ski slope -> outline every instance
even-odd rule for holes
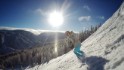
[[[54,59],[53,59],[47,63],[35,66],[36,67],[30,68],[27,67],[26,70],[123,70],[124,68],[124,2],[119,9],[101,26],[98,30],[82,43],[82,45],[81,50],[84,51],[87,57],[86,58],[86,65],[83,65],[81,66],[82,63],[80,62],[79,61],[73,52],[73,50],[69,52],[68,53]]]

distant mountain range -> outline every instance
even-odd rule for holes
[[[54,39],[58,39],[58,40],[66,38],[65,37],[65,36],[63,32],[55,32],[45,31],[47,32],[43,31],[39,31],[31,29],[28,30],[22,29],[6,28],[1,27],[0,30],[0,55],[1,55],[12,52],[16,51],[30,48],[34,47],[38,45],[42,46],[48,43],[53,42],[56,40]]]

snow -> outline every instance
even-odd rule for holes
[[[80,62],[74,61],[78,59],[77,58],[73,53],[71,50],[69,53],[56,58],[57,59],[52,59],[49,63],[41,64],[39,67],[37,66],[31,69],[30,68],[26,70],[33,70],[38,68],[40,70],[50,70],[48,69],[55,70],[65,70],[66,67],[66,70],[70,70],[74,68],[74,69],[77,68],[75,69],[79,68],[78,70],[81,70],[79,67],[81,64]],[[76,63],[76,67],[75,65]],[[70,61],[70,59],[71,59],[71,60]],[[60,64],[60,65],[59,66],[59,64]]]
[[[26,68],[26,70],[123,70],[124,68],[124,50],[123,52],[124,46],[124,2],[119,9],[113,14],[113,16],[108,19],[98,30],[82,43],[82,45],[81,50],[84,51],[87,57],[86,58],[86,65],[80,66],[83,63],[79,62],[79,61],[73,52],[73,50],[72,50],[66,54],[63,55],[54,59],[53,59],[47,63],[39,65],[34,66],[36,67],[30,68]]]

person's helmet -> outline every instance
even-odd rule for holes
[[[66,31],[65,34],[67,36],[69,36],[70,32],[68,31]]]

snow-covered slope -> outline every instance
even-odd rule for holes
[[[73,50],[68,53],[61,56],[55,59],[53,59],[47,63],[39,65],[38,67],[38,65],[32,68],[27,68],[27,70],[45,70],[123,70],[124,68],[124,36],[124,2],[119,9],[114,13],[112,17],[107,20],[97,31],[82,43],[82,45],[81,50],[84,51],[87,57],[86,58],[86,65],[80,66],[81,64],[73,52]]]

